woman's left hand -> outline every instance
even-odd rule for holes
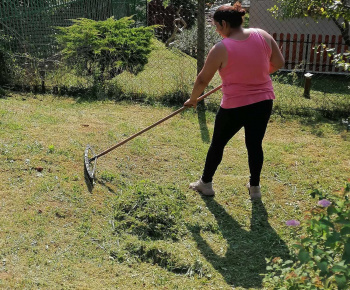
[[[191,107],[196,108],[197,106],[197,99],[191,100],[193,99],[188,99],[184,104],[185,107]]]

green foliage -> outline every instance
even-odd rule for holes
[[[350,65],[348,61],[350,58],[350,51],[347,51],[343,53],[336,53],[336,52],[335,48],[332,48],[328,47],[324,44],[320,44],[320,45],[314,47],[313,49],[316,51],[320,50],[320,55],[326,54],[329,56],[328,57],[332,58],[332,62],[334,63],[336,67],[341,68],[345,71],[350,71]]]
[[[196,57],[197,39],[197,29],[198,31],[197,25],[195,25],[189,29],[184,29],[181,33],[177,35],[175,41],[171,45],[171,46],[180,50],[191,56]],[[207,25],[205,28],[205,55],[207,55],[212,47],[223,38],[217,33],[214,25]],[[249,13],[244,18],[243,27],[248,28],[249,26]]]
[[[319,198],[318,206],[306,214],[306,227],[307,235],[301,238],[300,243],[293,245],[296,250],[294,256],[294,261],[284,261],[281,259],[268,260],[269,264],[267,268],[269,272],[266,276],[264,280],[269,289],[349,289],[350,285],[350,201],[349,197],[350,187],[350,183],[348,183],[343,190],[336,195],[327,195],[315,189],[310,195]]]
[[[68,27],[58,27],[60,32],[55,37],[62,48],[61,52],[69,65],[77,68],[88,75],[98,75],[100,80],[111,78],[124,71],[128,71],[133,73],[137,73],[141,71],[148,60],[148,56],[151,51],[150,45],[153,34],[154,27],[133,27],[135,21],[130,17],[126,17],[116,20],[112,17],[104,21],[96,21],[84,18],[73,20],[74,24]]]
[[[197,37],[197,24],[193,28],[184,30],[181,34],[177,35],[176,40],[170,46],[180,50],[191,56],[196,57]],[[205,28],[205,55],[207,55],[214,44],[221,40],[222,38],[215,30],[215,26],[210,26]]]
[[[340,54],[334,54],[332,53],[334,53],[334,49],[327,49],[328,55],[332,56],[331,55],[333,54],[333,59],[333,60],[331,61],[335,63],[337,67],[341,67],[342,68],[346,71],[350,71],[350,65],[348,62],[348,61],[350,58],[350,52],[348,51],[344,53]]]
[[[8,36],[6,36],[0,29],[0,81],[0,85],[2,85],[7,84],[10,80],[11,78],[12,64],[14,61],[12,53],[9,51],[8,47],[10,40]]]
[[[277,0],[275,6],[270,9],[277,17],[285,19],[290,18],[312,17],[313,19],[332,18],[338,19],[342,18],[344,22],[349,21],[350,19],[350,13],[346,3],[346,1],[322,0],[303,0],[299,1],[293,0]]]
[[[55,152],[55,146],[52,144],[48,146],[48,148],[47,152],[51,154]]]
[[[337,26],[341,32],[347,44],[350,44],[349,33],[350,10],[348,6],[347,1],[321,0],[303,0],[299,1],[293,0],[276,0],[276,5],[270,9],[269,9],[273,14],[276,18],[282,19],[297,18],[310,17],[315,20],[324,19],[329,19],[333,21]]]
[[[0,98],[4,97],[8,94],[7,93],[4,89],[0,87]]]
[[[38,85],[40,79],[37,64],[39,60],[26,53],[14,53],[10,48],[17,46],[17,40],[10,36],[5,34],[0,29],[0,85],[15,86],[21,86],[22,88],[26,88],[32,86]]]

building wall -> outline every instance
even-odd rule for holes
[[[322,20],[317,23],[311,18],[298,19],[282,20],[277,20],[273,17],[271,12],[266,10],[274,6],[276,2],[272,0],[250,0],[250,27],[258,27],[263,29],[271,33],[289,33],[293,34],[295,33],[312,34],[335,35],[340,35],[340,31],[332,21]]]

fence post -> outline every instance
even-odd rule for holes
[[[205,0],[198,0],[198,6],[197,12],[198,10],[197,19],[197,71],[197,76],[199,73],[202,69],[204,65],[205,59]],[[198,103],[199,107],[199,108],[203,108],[204,106],[204,100]]]
[[[307,73],[303,76],[305,76],[304,93],[304,97],[310,99],[310,95],[311,81],[311,77],[314,75],[310,73]]]
[[[309,54],[308,56],[309,50],[309,39],[310,35],[308,34],[307,33],[306,47],[305,51],[304,66],[304,75],[306,72],[308,61]]]

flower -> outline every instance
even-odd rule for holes
[[[327,207],[331,205],[331,202],[330,201],[326,199],[323,199],[319,201],[318,204],[319,205],[323,207]]]
[[[287,226],[299,226],[300,224],[301,223],[297,220],[288,220],[286,223]]]

